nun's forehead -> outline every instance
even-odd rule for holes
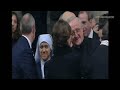
[[[46,41],[42,41],[39,45],[41,46],[42,43],[46,43],[49,47],[49,45]]]

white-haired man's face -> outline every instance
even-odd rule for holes
[[[76,45],[80,45],[83,41],[84,38],[82,25],[80,23],[78,19],[79,18],[76,18],[70,22],[69,25],[71,26],[72,32],[73,44]]]

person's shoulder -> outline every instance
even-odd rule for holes
[[[99,45],[97,49],[102,51],[103,50],[108,50],[108,46],[104,45]]]
[[[96,49],[92,55],[92,57],[101,57],[108,54],[108,46],[103,45],[99,45]]]

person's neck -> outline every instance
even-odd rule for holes
[[[31,36],[32,35],[22,34],[25,36],[29,39],[32,44],[33,40]]]

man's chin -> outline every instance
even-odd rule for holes
[[[81,43],[81,41],[75,43],[76,45],[80,45]]]

